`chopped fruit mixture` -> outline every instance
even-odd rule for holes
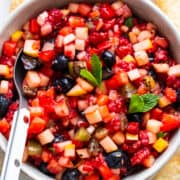
[[[18,107],[18,97],[12,80],[13,66],[18,52],[22,49],[20,58],[27,72],[22,85],[24,94],[28,99],[31,118],[23,161],[29,162],[47,175],[64,180],[76,180],[80,179],[89,180],[118,180],[142,169],[151,167],[156,159],[168,146],[172,133],[180,127],[180,67],[169,53],[168,40],[159,34],[155,25],[150,22],[146,22],[134,15],[129,7],[121,1],[112,3],[84,4],[71,3],[64,9],[53,9],[41,12],[38,16],[31,19],[19,30],[13,33],[9,40],[5,41],[0,59],[0,132],[8,138],[13,116]]]

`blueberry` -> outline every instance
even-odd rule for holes
[[[4,115],[5,117],[6,111],[7,113],[9,103],[7,98],[5,96],[1,95],[0,96],[0,117],[1,119]]]
[[[119,150],[113,152],[106,155],[105,156],[105,160],[109,167],[112,168],[129,168],[130,164],[129,158],[126,153],[119,149]]]
[[[49,176],[54,176],[52,173],[51,174],[47,168],[47,163],[41,162],[39,166],[39,170],[45,174]]]
[[[116,60],[115,59],[115,55],[109,51],[104,51],[101,56],[102,59],[105,65],[110,68],[115,64]]]
[[[152,69],[149,70],[149,75],[153,77],[154,80],[157,80],[158,78],[156,72]]]
[[[74,85],[74,80],[68,77],[62,77],[58,79],[54,79],[52,83],[52,87],[53,85],[57,93],[63,92],[64,93],[68,92]]]
[[[102,73],[102,78],[103,80],[107,80],[108,79],[114,75],[114,73],[111,69],[107,68],[103,68]]]
[[[128,121],[131,122],[137,122],[142,123],[142,113],[133,113],[131,114],[127,114]]]
[[[54,138],[53,143],[56,143],[65,141],[66,139],[64,135],[56,134]]]
[[[179,103],[180,105],[180,89],[179,87],[176,91],[176,95],[177,99],[176,98],[176,103]]]
[[[80,175],[80,173],[76,168],[74,169],[68,169],[64,172],[62,176],[62,180],[78,180]]]
[[[67,69],[68,71],[68,63],[69,59],[65,56],[63,55],[59,55],[59,56],[54,59],[56,60],[53,60],[52,65],[52,69],[55,71],[63,72],[61,71],[65,72]]]
[[[153,62],[154,60],[154,53],[148,53],[148,57],[150,62]]]

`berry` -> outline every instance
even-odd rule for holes
[[[103,68],[102,71],[102,79],[105,80],[109,79],[110,78],[114,75],[114,73],[111,69],[107,68]]]
[[[9,103],[7,98],[1,95],[0,96],[0,118],[2,118],[6,113],[7,112]]]
[[[139,131],[139,123],[137,122],[129,122],[126,130],[127,132],[133,134],[137,134]]]
[[[39,170],[45,174],[49,176],[54,176],[52,173],[51,174],[47,168],[47,163],[41,162],[39,166]]]
[[[110,19],[114,17],[115,17],[115,12],[113,8],[112,9],[111,5],[107,4],[102,4],[100,8],[100,13],[102,18],[105,19]]]
[[[102,59],[106,66],[110,68],[115,64],[116,60],[115,59],[115,55],[109,51],[104,51],[101,56]]]
[[[127,114],[128,121],[131,122],[135,122],[142,123],[142,113],[134,113],[132,114]]]
[[[62,178],[62,180],[78,180],[80,175],[80,172],[76,169],[68,169],[63,173]]]
[[[66,140],[66,137],[64,135],[56,134],[54,138],[53,143],[58,143]]]
[[[100,44],[101,43],[107,40],[108,38],[108,33],[106,32],[94,32],[90,34],[89,39],[90,43],[94,45]]]

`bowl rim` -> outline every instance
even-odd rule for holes
[[[157,158],[155,163],[151,168],[147,169],[144,170],[136,174],[131,175],[126,178],[123,179],[125,180],[140,180],[149,178],[153,176],[158,170],[162,168],[165,163],[169,160],[176,150],[180,144],[180,142],[176,140],[180,137],[180,129],[175,132],[170,142],[170,147],[166,149],[161,156]],[[180,37],[177,30],[175,26],[161,10],[150,0],[146,1],[142,0],[137,0],[140,1],[146,4],[152,11],[158,13],[158,15],[162,17],[165,23],[169,26],[172,31],[173,34],[177,37],[179,42],[180,42]],[[9,23],[13,21],[17,15],[23,12],[23,10],[34,3],[37,3],[37,0],[26,0],[26,1],[16,8],[9,16],[2,26],[0,30],[0,34],[2,34],[5,30],[7,26],[8,28]],[[48,180],[52,180],[52,178],[49,178],[41,173],[35,168],[31,167],[27,164],[23,163],[22,167],[22,171],[30,177],[37,180],[42,180],[42,176]],[[5,152],[7,142],[5,138],[0,133],[0,145],[1,149]],[[56,2],[59,0],[53,0]],[[129,0],[124,0],[125,2]]]

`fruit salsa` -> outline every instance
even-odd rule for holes
[[[71,3],[63,9],[56,8],[43,11],[37,16],[29,20],[23,27],[12,34],[9,40],[4,41],[0,63],[0,132],[8,139],[13,116],[18,107],[18,99],[12,78],[13,72],[13,66],[18,52],[22,49],[20,58],[27,72],[22,85],[23,93],[28,99],[30,115],[30,125],[28,131],[28,136],[23,158],[23,162],[28,162],[47,175],[61,180],[97,180],[101,179],[108,180],[118,180],[143,169],[151,167],[157,158],[168,146],[170,138],[174,131],[180,127],[180,67],[170,54],[168,40],[160,34],[154,24],[143,20],[134,15],[128,5],[120,1],[111,4],[107,3],[88,4],[82,3]]]

